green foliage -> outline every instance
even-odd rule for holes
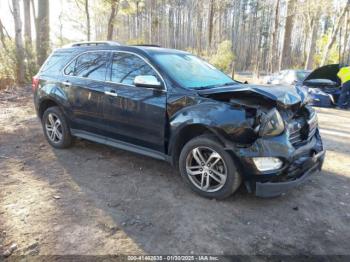
[[[231,66],[234,59],[234,55],[232,51],[232,45],[230,41],[229,40],[225,40],[219,44],[217,51],[213,56],[209,58],[209,62],[215,66],[219,69],[227,73],[230,72]]]
[[[1,60],[0,67],[0,79],[8,79],[15,80],[14,78],[16,74],[16,61],[15,46],[14,41],[11,41],[7,40],[5,44],[6,44],[6,48],[2,47],[1,45],[0,52],[0,62]]]
[[[136,14],[137,12],[141,12],[144,10],[145,6],[145,0],[121,0],[120,5],[121,12],[124,14]]]
[[[13,83],[16,79],[17,72],[16,71],[16,51],[15,44],[14,40],[7,39],[5,42],[5,47],[0,45],[0,89],[9,83]],[[38,69],[36,62],[36,56],[34,51],[34,47],[27,47],[25,50],[25,56],[24,60],[25,64],[25,79],[27,83],[31,82],[31,78],[37,73]]]
[[[36,74],[39,68],[38,68],[36,60],[36,54],[33,46],[27,46],[25,50],[26,57],[25,60],[25,78],[27,82],[31,82],[32,77]]]
[[[317,68],[320,64],[322,59],[323,53],[326,48],[326,46],[331,36],[331,32],[329,32],[320,38],[319,38],[317,42],[317,51],[315,57],[315,62],[317,66],[316,66]],[[332,47],[329,53],[329,55],[327,59],[326,64],[332,64],[339,63],[339,46],[336,42]]]

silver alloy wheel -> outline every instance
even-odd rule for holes
[[[54,143],[58,143],[62,140],[63,136],[63,134],[61,122],[57,115],[53,113],[49,113],[46,119],[45,126],[46,132],[49,139]]]
[[[224,159],[214,150],[208,147],[196,147],[189,153],[186,159],[186,170],[189,180],[198,188],[203,191],[208,192],[215,192],[221,189],[224,185],[226,181],[227,177],[227,168]]]

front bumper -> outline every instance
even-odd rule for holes
[[[267,138],[259,138],[251,146],[238,148],[227,144],[226,149],[232,152],[233,156],[240,162],[242,176],[248,191],[260,197],[274,197],[286,192],[290,189],[299,185],[305,181],[312,173],[321,170],[325,157],[325,153],[320,135],[317,129],[313,137],[300,146],[295,147],[289,140],[287,132],[280,136]],[[255,157],[275,157],[283,160],[283,166],[278,170],[266,172],[259,172],[251,158]]]
[[[296,170],[295,168],[293,172],[297,172],[297,176],[289,181],[281,182],[256,182],[255,187],[255,195],[261,197],[273,197],[278,196],[297,186],[301,184],[310,177],[310,175],[317,171],[321,170],[324,160],[325,156],[325,152],[324,150],[310,157],[303,159],[297,163],[294,163],[293,167],[296,166]]]

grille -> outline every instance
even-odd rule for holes
[[[309,142],[314,136],[316,132],[317,128],[317,118],[315,113],[313,112],[308,120],[302,117],[297,118],[292,121],[289,125],[289,140],[291,144],[295,147],[299,147]]]

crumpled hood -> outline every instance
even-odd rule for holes
[[[223,93],[239,93],[241,96],[245,94],[248,96],[253,93],[272,100],[283,106],[290,106],[299,103],[303,104],[306,100],[307,94],[300,89],[299,88],[281,85],[275,85],[271,86],[261,85],[237,84],[234,85],[208,89],[200,90],[197,92],[201,95],[207,96],[208,95]]]

